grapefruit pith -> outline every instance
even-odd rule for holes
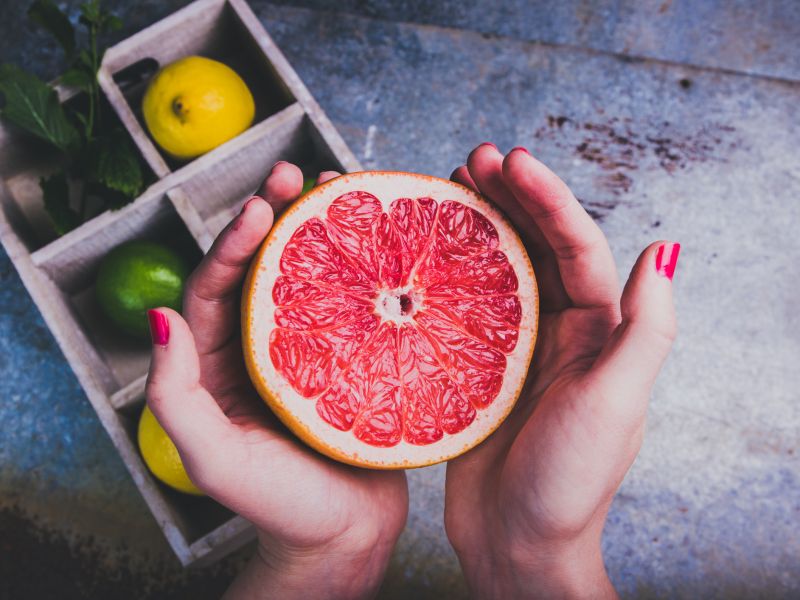
[[[362,172],[341,176],[318,186],[295,202],[277,221],[254,260],[243,290],[243,348],[248,371],[259,393],[282,422],[311,447],[341,462],[373,468],[405,468],[429,465],[457,456],[484,440],[507,417],[523,386],[534,347],[538,318],[538,293],[532,267],[519,236],[498,210],[477,193],[451,181],[428,176],[397,172]]]

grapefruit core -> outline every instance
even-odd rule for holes
[[[521,390],[533,352],[538,322],[538,293],[532,266],[519,236],[498,209],[474,191],[445,179],[400,172],[359,172],[338,177],[311,190],[286,210],[271,230],[251,266],[243,291],[243,350],[248,371],[256,389],[279,419],[307,444],[333,459],[358,466],[389,469],[425,466],[452,458],[475,446],[493,432],[510,412]]]

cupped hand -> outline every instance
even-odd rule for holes
[[[526,384],[512,414],[485,443],[447,464],[445,525],[473,593],[479,597],[506,598],[547,597],[613,597],[615,593],[608,579],[600,551],[600,537],[613,496],[635,458],[642,442],[648,398],[654,381],[670,349],[676,332],[671,281],[680,246],[669,242],[656,242],[642,252],[620,297],[616,266],[604,235],[561,180],[523,148],[513,149],[505,158],[492,144],[483,144],[471,152],[467,164],[455,170],[451,178],[486,195],[504,210],[523,237],[536,273],[540,292],[540,318],[537,344]]]
[[[251,385],[243,361],[240,333],[240,292],[250,261],[273,224],[273,215],[299,195],[304,181],[298,167],[284,162],[276,164],[257,196],[250,199],[220,235],[186,284],[182,315],[163,307],[149,314],[155,331],[152,362],[146,388],[148,405],[177,447],[190,478],[202,491],[252,522],[258,530],[259,554],[229,592],[233,596],[249,597],[316,598],[370,596],[378,587],[394,544],[405,523],[409,498],[404,472],[371,471],[335,463],[297,442],[270,413]],[[320,182],[338,175],[327,171],[320,175]]]

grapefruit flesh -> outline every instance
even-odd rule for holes
[[[428,465],[454,457],[481,442],[505,419],[520,393],[533,352],[538,316],[538,296],[533,269],[520,239],[501,213],[481,196],[458,184],[429,176],[392,172],[365,172],[341,176],[312,190],[290,207],[276,223],[253,263],[243,293],[243,345],[248,371],[258,391],[276,415],[306,443],[336,460],[372,468],[404,468]]]

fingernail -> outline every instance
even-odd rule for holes
[[[680,250],[681,247],[679,243],[668,243],[660,245],[657,251],[655,261],[656,270],[658,274],[671,280],[673,279],[674,274],[677,263]]]
[[[232,227],[233,231],[237,231],[241,228],[244,223],[244,219],[243,216],[246,211],[251,203],[259,197],[257,196],[252,196],[243,204],[239,214],[233,222]]]
[[[260,198],[261,197],[253,195],[249,199],[245,201],[240,212],[241,213],[243,214],[254,201]]]
[[[517,151],[521,151],[525,153],[526,154],[530,155],[530,153],[526,148],[521,146],[518,146],[511,149],[510,153]]]
[[[488,142],[484,142],[479,145],[480,147],[484,146],[488,146],[492,148],[497,151],[499,151],[497,146],[493,143],[486,141]]]
[[[277,161],[273,166],[271,170],[271,171],[275,169],[278,165],[285,164],[287,164],[286,161],[280,160],[282,161]]]
[[[149,322],[151,337],[154,344],[162,346],[166,346],[169,339],[169,323],[166,315],[154,309],[152,309],[147,312]]]

